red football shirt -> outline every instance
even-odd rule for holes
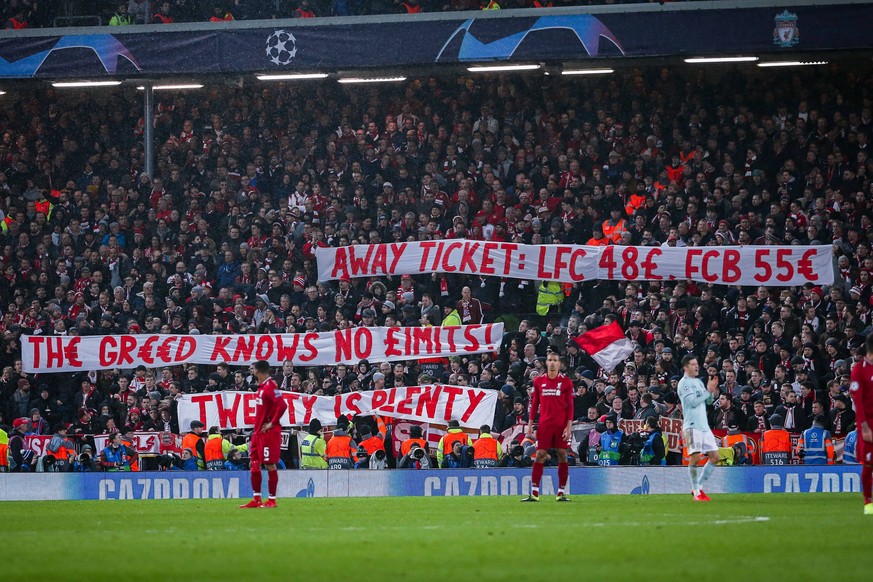
[[[574,407],[573,403],[574,395],[573,385],[570,379],[562,374],[558,374],[557,378],[551,379],[546,375],[541,375],[534,379],[529,418],[533,423],[539,411],[539,427],[547,426],[562,429],[573,419]]]
[[[873,365],[868,364],[866,359],[852,367],[850,390],[854,403],[856,419],[856,423],[858,427],[864,422],[873,423]]]
[[[280,419],[287,409],[287,404],[281,396],[274,378],[269,378],[260,384],[257,392],[255,414],[254,430],[258,432],[265,423],[269,422],[278,428],[281,424]]]

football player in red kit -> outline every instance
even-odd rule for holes
[[[539,501],[539,488],[548,449],[557,449],[559,486],[557,493],[557,501],[565,502],[570,500],[565,493],[569,473],[568,462],[568,450],[570,445],[574,406],[573,408],[574,388],[571,380],[559,372],[561,364],[558,354],[554,352],[549,352],[546,361],[547,374],[536,377],[533,383],[529,419],[528,434],[532,434],[533,423],[539,413],[539,418],[536,433],[536,458],[532,470],[532,485],[530,495],[521,501]]]
[[[250,457],[251,461],[250,472],[254,499],[240,508],[275,508],[278,473],[276,464],[280,459],[281,439],[281,418],[287,409],[287,404],[281,396],[276,383],[270,375],[270,367],[268,361],[260,360],[253,365],[253,372],[258,381],[258,389],[255,401],[255,419],[251,442]],[[268,501],[262,504],[261,497],[262,477],[261,464],[268,470]]]
[[[864,359],[852,367],[850,389],[854,404],[857,426],[860,438],[857,443],[856,457],[862,466],[861,479],[862,490],[864,501],[864,514],[873,516],[873,500],[871,500],[871,489],[873,489],[873,432],[869,423],[873,421],[873,334],[869,334],[866,340],[866,353]]]

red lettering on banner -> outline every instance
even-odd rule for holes
[[[353,246],[348,247],[349,256],[349,260],[351,267],[352,274],[365,274],[369,272],[368,268],[374,248],[373,246],[367,246],[365,256],[359,258],[356,254],[357,247]]]
[[[718,257],[719,253],[713,250],[712,251],[708,251],[703,254],[701,269],[703,279],[708,282],[713,282],[718,279],[718,275],[715,270],[711,271],[709,269],[709,264],[710,260]]]
[[[149,336],[138,351],[138,358],[145,364],[150,365],[154,363],[154,359],[152,353],[153,345],[159,338],[159,336]]]
[[[215,342],[213,351],[209,358],[212,361],[216,361],[227,362],[231,360],[230,356],[226,350],[232,338],[231,336],[213,336]]]
[[[372,263],[372,273],[386,273],[387,269],[387,247],[383,245],[375,246],[375,252]]]
[[[267,360],[272,356],[273,350],[273,337],[268,335],[265,335],[258,337],[255,352],[255,358],[258,360]]]
[[[514,251],[517,250],[517,245],[513,244],[506,243],[502,243],[500,246],[506,253],[504,260],[503,271],[503,275],[508,275],[512,267],[512,260]]]
[[[336,361],[351,360],[352,354],[352,328],[348,328],[344,330],[337,330],[335,333],[336,356]]]
[[[346,257],[346,247],[341,247],[336,249],[333,268],[331,275],[332,279],[338,279],[344,276],[349,276]]]
[[[243,395],[243,414],[244,424],[253,424],[255,420],[256,396],[254,393],[248,393]],[[220,393],[216,396],[220,397]]]
[[[134,361],[132,356],[137,343],[135,338],[131,336],[126,335],[121,337],[121,343],[119,349],[119,356],[117,364],[120,365],[129,364],[133,365]]]
[[[434,327],[430,326],[429,327],[415,328],[412,329],[412,346],[409,355],[430,354],[433,350],[433,330],[438,329]]]
[[[621,270],[622,276],[625,280],[632,281],[637,279],[639,275],[639,268],[637,265],[637,261],[639,253],[636,247],[625,247],[622,256],[623,263]]]
[[[428,271],[435,270],[435,268],[429,268],[428,263],[428,259],[430,254],[430,250],[435,247],[437,243],[433,241],[422,241],[419,243],[422,250],[422,255],[419,266],[419,271],[423,273]]]
[[[31,345],[33,352],[33,363],[34,367],[39,368],[41,364],[41,345],[46,342],[43,340],[48,339],[41,336],[27,336],[25,341],[26,341]]]
[[[616,263],[614,259],[614,252],[615,246],[609,245],[602,248],[600,261],[599,262],[599,269],[606,269],[606,277],[602,277],[608,280],[612,280],[614,276],[614,272],[616,267]]]
[[[356,404],[363,398],[362,394],[358,392],[354,392],[347,397],[346,404],[346,409],[354,416],[362,413],[361,409]]]
[[[556,254],[554,266],[554,275],[556,279],[561,279],[561,273],[564,268],[569,266],[569,262],[563,258],[570,252],[570,248],[561,246],[556,249]]]
[[[464,338],[470,343],[464,349],[468,352],[477,352],[480,348],[479,340],[473,334],[474,330],[474,326],[468,326],[464,328]],[[477,328],[481,326],[475,326]]]
[[[474,260],[474,255],[481,243],[467,243],[464,247],[460,268],[461,271],[465,271],[471,273],[477,273],[477,267]]]
[[[543,246],[539,248],[539,258],[537,262],[537,275],[538,279],[547,280],[552,279],[552,274],[545,270],[547,247]]]
[[[242,395],[239,393],[232,393],[233,398],[232,403],[230,408],[224,408],[224,402],[223,393],[215,393],[215,401],[217,406],[219,421],[219,426],[222,428],[233,427],[236,423],[236,419]]]
[[[657,257],[661,256],[664,253],[658,248],[652,248],[649,252],[641,264],[643,271],[643,278],[647,280],[660,280],[663,278],[655,274],[655,269],[658,267],[654,260]]]
[[[65,356],[70,365],[80,367],[82,363],[79,358],[78,348],[82,338],[79,336],[75,336],[69,340],[64,350]]]
[[[396,268],[398,263],[400,259],[404,253],[406,247],[406,243],[389,243],[389,249],[392,254],[392,258],[390,266],[390,270],[388,272],[393,274],[396,273]]]
[[[205,424],[207,421],[207,403],[216,400],[220,400],[221,394],[219,393],[213,394],[199,394],[191,396],[191,402],[199,406],[199,420]]]
[[[446,328],[448,332],[448,337],[449,351],[453,353],[456,351],[455,334],[457,328],[453,326]]]
[[[166,363],[170,363],[172,360],[171,355],[171,351],[172,343],[177,340],[176,336],[170,336],[163,341],[158,347],[156,351],[156,358]]]
[[[426,412],[426,416],[430,418],[435,418],[437,406],[439,403],[439,399],[442,389],[440,386],[427,387],[421,395],[420,395],[416,409],[416,416],[423,416],[423,412]]]
[[[784,283],[790,281],[793,277],[793,266],[787,259],[792,253],[792,248],[776,248],[776,262],[777,268],[781,270],[776,276],[777,280]]]
[[[452,419],[452,415],[455,399],[456,397],[461,395],[464,389],[462,388],[451,386],[443,386],[443,392],[448,395],[444,416],[444,420],[447,422]]]
[[[304,337],[304,347],[308,351],[299,357],[300,361],[307,362],[316,358],[318,354],[317,348],[314,346],[313,342],[317,340],[319,334],[313,333],[307,333]]]
[[[696,274],[699,271],[699,267],[694,262],[697,257],[701,256],[703,252],[701,249],[691,248],[686,252],[685,273],[685,279],[694,279]]]
[[[183,362],[195,353],[196,349],[196,341],[193,337],[187,336],[182,336],[179,341],[179,345],[177,349],[175,358],[177,363]]]
[[[461,422],[466,423],[475,411],[479,404],[486,396],[486,391],[467,390],[467,392],[470,403],[461,418]]]
[[[450,258],[453,251],[463,248],[463,242],[452,242],[447,245],[442,257],[442,270],[449,273],[454,272],[458,270],[455,265],[455,261]]]
[[[299,340],[299,335],[295,334],[291,335],[291,346],[284,346],[283,335],[276,335],[276,343],[277,359],[281,362],[292,360],[295,356],[297,347]]]
[[[763,248],[765,249],[757,249],[755,253],[755,267],[762,270],[762,272],[756,272],[754,279],[761,283],[769,282],[772,276],[772,268],[767,260],[769,257],[769,249]]]
[[[812,267],[812,260],[815,256],[817,251],[814,249],[810,249],[804,252],[797,265],[797,273],[807,279],[808,281],[813,282],[818,281],[819,277]]]
[[[111,351],[118,346],[114,336],[106,336],[101,339],[98,352],[98,359],[101,367],[112,367],[115,361],[115,353]]]
[[[489,325],[485,325],[481,327],[484,327],[486,335],[486,343],[490,345],[492,344],[493,340],[493,326]]]
[[[379,390],[374,390],[372,393],[372,409],[377,410],[386,403],[388,398],[386,390],[381,389]]]
[[[46,366],[50,368],[54,365],[59,367],[63,365],[63,360],[64,352],[62,348],[62,337],[49,337],[45,343],[46,347]]]
[[[435,254],[434,258],[432,262],[432,266],[431,271],[438,271],[439,269],[440,262],[444,249],[444,245],[441,243],[435,243]]]
[[[576,249],[572,254],[570,259],[569,270],[570,277],[572,281],[577,282],[584,281],[585,277],[584,270],[576,271],[577,264],[581,264],[588,253],[583,249]]]
[[[490,242],[486,242],[483,247],[483,255],[482,262],[480,266],[480,273],[487,275],[494,275],[495,273],[493,266],[493,259],[490,255],[490,252],[497,249],[497,243]]]
[[[389,328],[389,329],[386,335],[386,357],[402,356],[402,352],[397,349],[398,341],[395,333],[402,331],[394,328]]]
[[[304,416],[302,424],[307,426],[311,420],[313,406],[317,401],[317,396],[302,396],[302,402],[304,406]]]
[[[409,387],[406,392],[406,397],[402,399],[397,403],[396,412],[398,414],[409,415],[413,415],[413,409],[409,407],[417,396],[422,392],[422,389],[418,387]]]
[[[369,358],[372,351],[373,341],[372,333],[370,329],[365,327],[356,328],[355,339],[355,352],[356,358],[360,360]]]
[[[254,336],[237,336],[236,341],[236,347],[233,354],[233,361],[251,361],[254,350]]]
[[[724,257],[722,271],[722,283],[729,284],[738,281],[741,275],[740,270],[738,266],[740,258],[740,252],[734,249],[727,249],[724,254]]]
[[[282,396],[285,401],[287,405],[287,409],[286,413],[288,416],[290,426],[291,425],[296,425],[297,423],[296,418],[295,403],[300,397],[300,395],[295,393],[283,393]]]

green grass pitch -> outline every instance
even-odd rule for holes
[[[788,581],[871,580],[873,569],[873,516],[864,516],[859,494],[762,494],[758,495],[717,495],[711,503],[693,503],[689,496],[574,496],[572,503],[558,504],[550,496],[537,504],[520,502],[518,497],[421,498],[279,499],[279,510],[239,510],[240,500],[107,501],[10,502],[0,504],[5,534],[1,553],[5,580],[195,580],[205,582],[225,580],[300,580],[332,578],[345,581],[438,580],[457,582],[468,580],[601,580]]]

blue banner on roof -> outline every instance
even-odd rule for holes
[[[303,23],[299,20],[278,20],[263,28],[246,26],[172,25],[158,31],[116,33],[108,27],[94,29],[94,33],[57,36],[57,29],[43,36],[10,36],[0,41],[0,78],[58,78],[263,72],[280,73],[433,65],[441,63],[549,61],[595,62],[599,60],[676,55],[701,55],[735,53],[772,55],[789,50],[815,51],[869,48],[869,28],[856,24],[870,20],[870,4],[801,6],[790,10],[780,7],[687,10],[668,7],[659,10],[583,13],[584,8],[538,12],[523,10],[458,19],[459,13],[440,15],[415,15],[383,21],[364,19],[352,25],[345,20],[324,19]]]

